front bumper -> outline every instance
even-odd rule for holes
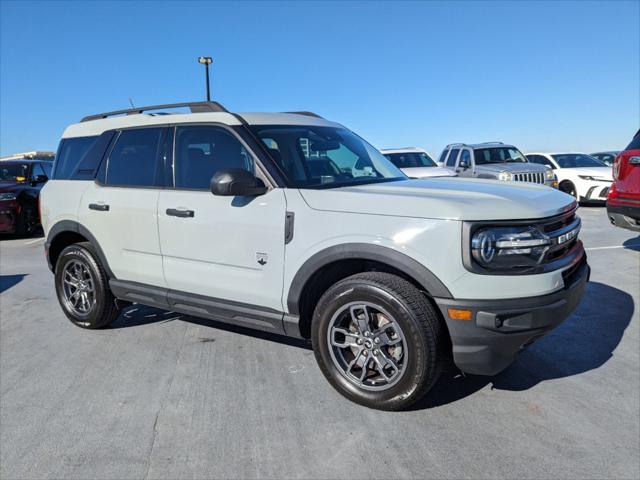
[[[637,206],[635,205],[617,205],[610,200],[607,204],[607,214],[612,224],[616,226],[634,231],[640,231],[640,201]]]
[[[454,363],[465,373],[483,375],[495,375],[510,365],[515,359],[519,352],[558,325],[569,316],[579,303],[590,274],[590,269],[586,261],[586,255],[579,262],[562,273],[565,278],[565,285],[563,289],[547,295],[517,299],[493,300],[473,300],[435,299],[446,321],[452,341]],[[448,313],[450,308],[472,310],[471,320],[452,320]]]
[[[580,196],[580,200],[584,202],[605,202],[612,184],[612,182],[607,182],[597,181],[588,185],[586,190],[583,195]]]

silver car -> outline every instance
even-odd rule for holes
[[[515,146],[505,144],[501,142],[488,142],[477,144],[469,144],[459,143],[447,145],[439,158],[440,165],[451,170],[461,177],[493,179],[497,180],[526,182],[546,185],[557,189],[557,180],[553,171],[545,166],[528,162],[526,158]]]

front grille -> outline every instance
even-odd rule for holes
[[[526,182],[530,183],[545,184],[545,173],[541,172],[531,172],[529,173],[519,173],[513,174],[513,181]]]

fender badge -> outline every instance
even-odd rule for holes
[[[256,252],[256,259],[257,263],[263,266],[267,263],[268,259],[268,254],[259,252]]]

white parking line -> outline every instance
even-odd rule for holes
[[[42,241],[43,243],[44,239],[45,238],[39,238],[37,239],[26,242],[25,241],[25,245],[30,245],[35,244]]]
[[[585,248],[586,251],[603,250],[612,249],[627,248],[636,247],[640,247],[640,243],[638,244],[631,244],[624,246],[625,245],[611,246],[595,247]]]

